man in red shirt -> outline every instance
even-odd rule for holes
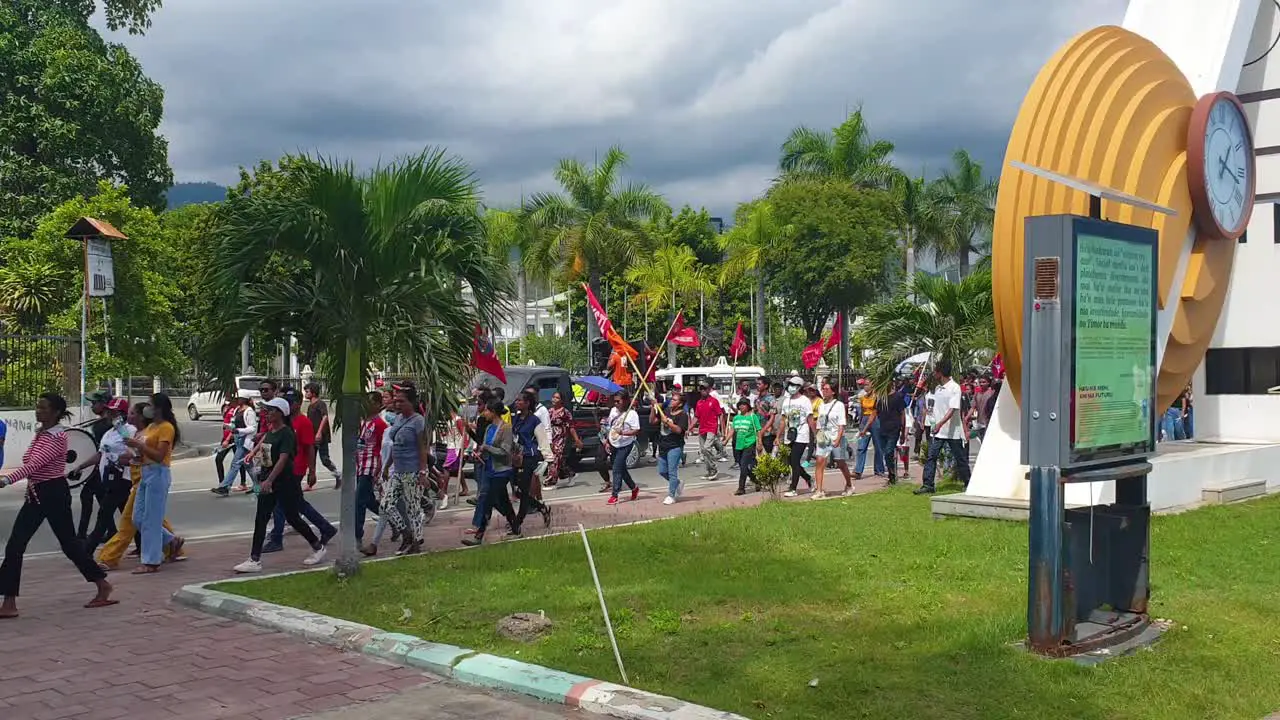
[[[371,392],[366,396],[365,419],[362,423],[357,443],[356,460],[357,464],[356,489],[355,535],[363,553],[371,556],[377,553],[376,545],[363,546],[364,528],[366,513],[371,511],[381,517],[380,506],[375,493],[375,485],[382,472],[382,451],[383,437],[388,425],[382,416],[382,398],[379,392]]]
[[[724,431],[726,419],[724,410],[719,400],[710,394],[710,388],[704,383],[698,386],[699,398],[694,407],[695,423],[699,438],[700,454],[706,469],[705,479],[714,480],[718,478],[717,460],[726,460],[724,447],[721,437]]]
[[[302,394],[293,388],[283,388],[282,396],[290,405],[290,424],[296,436],[297,452],[293,462],[292,472],[297,478],[309,477],[310,487],[315,485],[314,463],[316,450],[314,426],[301,410]],[[304,498],[300,514],[317,528],[321,544],[326,545],[337,533],[337,529]],[[274,521],[266,545],[261,549],[264,553],[280,551],[283,547],[283,533],[285,522],[283,507],[277,503],[274,515]]]

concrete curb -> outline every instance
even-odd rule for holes
[[[748,720],[742,716],[688,703],[677,699],[451,645],[429,642],[419,638],[207,588],[208,583],[185,586],[172,595],[174,601],[202,612],[298,636],[347,651],[358,652],[398,664],[416,668],[465,684],[500,690],[581,709],[596,714],[627,720]]]

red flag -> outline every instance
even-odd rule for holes
[[[748,347],[743,329],[742,323],[740,321],[737,325],[734,336],[729,349],[730,354],[735,361],[748,352]]]
[[[841,329],[842,323],[842,313],[837,313],[833,329],[823,348],[823,351],[836,347],[841,341],[842,333]]]
[[[688,347],[700,347],[700,339],[695,329],[686,325],[683,316],[683,312],[679,311],[676,317],[671,330],[667,337],[667,341],[676,345]]]
[[[609,343],[614,350],[628,357],[630,361],[634,365],[639,355],[638,351],[619,335],[588,285],[584,282],[583,286],[589,306],[599,328],[601,334]]]
[[[818,365],[825,349],[825,341],[821,339],[805,348],[802,354],[802,361],[806,369],[812,369]]]
[[[506,376],[502,366],[496,355],[496,349],[491,337],[477,323],[475,327],[471,363],[476,369],[490,374],[498,378],[501,382],[506,383]]]
[[[997,353],[993,359],[990,367],[994,380],[1003,380],[1005,373],[1005,369],[1001,354]]]

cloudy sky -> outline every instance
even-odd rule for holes
[[[874,135],[895,141],[900,166],[935,174],[958,146],[971,149],[995,174],[1017,106],[1036,71],[1063,41],[1088,27],[1122,20],[1124,0],[537,0],[168,0],[145,38],[120,37],[167,92],[164,131],[170,141],[171,164],[179,181],[233,181],[237,167],[300,149],[372,163],[431,145],[444,145],[474,166],[491,203],[514,202],[521,193],[555,188],[550,174],[557,158],[572,155],[587,161],[611,144],[621,144],[632,158],[628,176],[659,188],[675,206],[688,202],[724,215],[765,188],[775,173],[779,146],[794,125],[831,128],[851,106],[863,105]]]

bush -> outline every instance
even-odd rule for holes
[[[760,456],[751,479],[756,491],[765,492],[774,497],[778,495],[779,489],[788,478],[790,474],[789,457],[789,447],[780,444],[777,449],[778,455],[766,454]]]

